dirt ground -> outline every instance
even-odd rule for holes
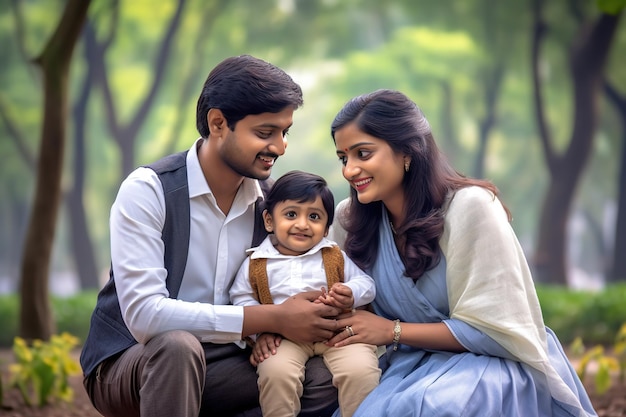
[[[70,382],[74,392],[74,400],[72,404],[62,403],[46,406],[42,408],[26,406],[19,393],[16,389],[10,389],[6,386],[8,379],[8,365],[12,359],[12,351],[4,349],[0,351],[0,361],[2,380],[4,384],[4,403],[0,411],[0,416],[13,417],[99,417],[100,415],[92,406],[82,386],[82,376],[71,377]],[[602,395],[596,394],[591,377],[584,382],[599,417],[626,417],[626,383],[620,383],[616,377],[610,390]]]

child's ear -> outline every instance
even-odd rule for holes
[[[324,237],[327,237],[329,232],[329,227],[327,226],[325,230]]]
[[[271,214],[269,213],[267,209],[265,209],[262,214],[264,223],[265,230],[269,233],[273,233],[273,223]]]

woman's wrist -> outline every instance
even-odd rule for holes
[[[393,337],[392,341],[393,345],[393,350],[396,351],[400,342],[400,339],[402,330],[399,319],[396,319],[395,321],[394,319]]]

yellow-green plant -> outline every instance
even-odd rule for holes
[[[59,335],[53,335],[49,341],[34,340],[30,347],[25,340],[15,336],[13,350],[17,362],[10,365],[11,381],[11,386],[20,390],[23,399],[27,405],[36,404],[40,407],[49,403],[51,399],[57,399],[68,402],[73,400],[73,391],[69,384],[69,376],[80,372],[80,365],[71,357],[71,350],[78,345],[78,339],[66,332]]]
[[[597,366],[597,370],[594,379],[596,391],[600,394],[605,393],[612,385],[611,372],[619,372],[619,378],[623,383],[626,372],[626,322],[621,327],[616,336],[612,351],[612,353],[607,353],[602,345],[597,345],[588,350],[584,346],[582,339],[579,337],[572,342],[570,349],[573,355],[581,357],[576,369],[578,376],[583,380],[585,379],[589,365],[595,362]]]

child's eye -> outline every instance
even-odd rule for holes
[[[313,213],[309,215],[309,218],[313,220],[320,220],[321,218],[321,216],[320,215],[316,213]]]
[[[294,212],[296,211],[290,211],[285,213],[285,217],[289,218],[293,218],[297,217],[296,213]]]

